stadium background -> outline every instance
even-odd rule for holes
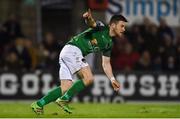
[[[82,14],[89,8],[91,8],[94,18],[107,24],[111,14],[122,13],[127,17],[129,22],[125,36],[121,39],[115,38],[111,61],[116,77],[121,83],[121,88],[118,93],[114,93],[108,80],[103,73],[101,66],[101,56],[97,54],[90,54],[87,59],[95,75],[95,79],[94,84],[73,99],[76,102],[117,102],[140,101],[161,102],[165,101],[174,102],[180,102],[180,79],[179,75],[180,69],[180,0],[95,0],[16,0],[1,0],[0,3],[0,84],[0,100],[34,100],[43,96],[52,87],[59,84],[58,73],[59,66],[58,63],[58,55],[65,43],[75,34],[77,34],[87,28],[87,27],[82,18]]]

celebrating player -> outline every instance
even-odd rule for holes
[[[121,15],[115,15],[111,17],[110,21],[108,26],[104,25],[103,23],[99,21],[95,21],[93,18],[90,10],[89,10],[83,14],[83,17],[90,28],[79,34],[75,36],[65,45],[60,54],[59,59],[60,68],[59,73],[61,84],[60,86],[53,89],[46,95],[36,102],[32,103],[31,107],[36,114],[43,114],[43,106],[44,106],[49,103],[54,101],[65,111],[72,114],[72,110],[69,108],[68,104],[72,97],[84,89],[89,85],[93,83],[94,78],[90,68],[88,64],[84,58],[84,56],[88,55],[89,53],[98,52],[102,53],[102,66],[104,71],[108,78],[111,82],[112,86],[115,91],[119,91],[120,85],[113,75],[112,68],[110,62],[110,57],[112,46],[112,37],[119,36],[120,38],[125,30],[125,26],[127,21],[125,17]],[[79,80],[73,81],[72,75],[77,74],[80,78]]]

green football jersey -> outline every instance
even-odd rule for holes
[[[67,44],[69,44],[77,46],[82,52],[83,56],[85,56],[89,54],[89,53],[93,53],[102,52],[104,56],[106,56],[110,57],[113,43],[112,42],[112,37],[109,36],[109,27],[107,26],[98,26],[95,28],[90,28],[81,33],[77,35],[72,38],[71,39]]]

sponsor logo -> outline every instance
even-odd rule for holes
[[[108,22],[111,15],[112,17],[112,14],[124,14],[129,20],[130,18],[129,22],[132,22],[137,21],[141,19],[145,16],[149,17],[153,22],[158,23],[158,20],[162,17],[166,18],[169,24],[174,26],[179,24],[180,22],[179,14],[180,10],[180,1],[178,0],[109,0],[109,6],[107,12],[107,20]]]
[[[96,39],[95,38],[90,41],[93,46],[97,45],[98,43]]]
[[[153,74],[138,73],[134,74],[118,74],[116,75],[116,79],[120,82],[121,86],[121,87],[118,93],[114,92],[110,82],[104,74],[95,74],[94,77],[95,79],[93,85],[87,90],[79,96],[75,97],[74,100],[82,101],[85,102],[89,101],[98,102],[120,102],[126,100],[126,101],[131,100],[157,101],[179,101],[180,97],[180,79],[179,74],[157,74],[159,73]],[[59,84],[59,80],[55,81],[54,79],[58,79],[59,78],[52,74],[54,73],[43,73],[39,75],[38,75],[34,73],[27,73],[21,74],[17,73],[1,73],[0,76],[0,99],[33,99],[39,97],[41,97],[49,91],[50,89]]]

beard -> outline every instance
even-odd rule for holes
[[[123,37],[123,33],[118,33],[118,37],[121,37],[119,38]]]
[[[114,30],[114,32],[116,35],[117,36],[121,38],[122,36],[123,38],[123,32],[120,32],[117,28],[117,26]]]
[[[116,36],[120,37],[121,39],[123,37],[123,33],[121,32],[117,32],[116,30]]]

